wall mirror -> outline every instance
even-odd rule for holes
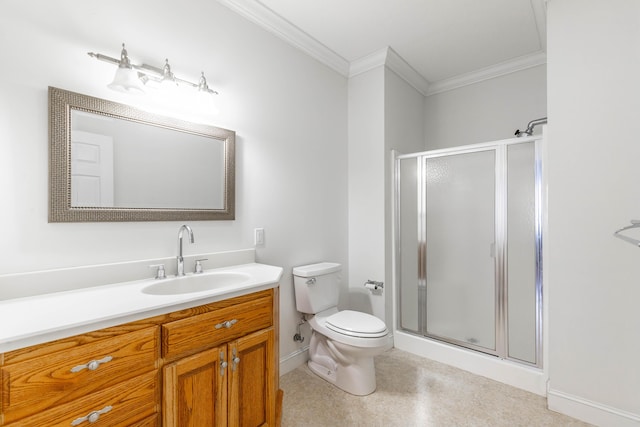
[[[235,219],[235,132],[213,126],[198,124],[161,116],[118,103],[55,88],[49,86],[49,222],[143,221],[230,220]]]

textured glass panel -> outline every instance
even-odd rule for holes
[[[508,167],[507,180],[507,252],[508,272],[507,276],[508,314],[508,356],[514,358],[532,363],[536,363],[536,273],[535,204],[535,150],[534,143],[507,146]]]
[[[419,158],[400,159],[400,229],[399,227],[401,253],[399,266],[400,276],[400,321],[402,329],[419,332],[418,260],[418,166]]]
[[[427,334],[440,337],[469,343],[495,351],[495,303],[496,299],[495,270],[495,152],[492,150],[427,159],[427,206],[426,210],[427,238],[426,248],[427,304]]]

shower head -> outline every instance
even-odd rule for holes
[[[545,118],[536,119],[529,122],[525,131],[516,130],[514,134],[517,137],[527,136],[531,136],[533,133],[534,127],[541,124],[546,124],[547,122],[547,117],[543,117]]]

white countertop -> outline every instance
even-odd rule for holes
[[[125,323],[238,296],[258,291],[277,287],[283,272],[283,268],[257,263],[246,264],[207,270],[205,274],[215,272],[235,272],[247,274],[251,277],[242,283],[220,287],[206,291],[167,295],[152,295],[142,292],[143,288],[160,281],[153,279],[139,280],[21,298],[0,301],[0,353]]]

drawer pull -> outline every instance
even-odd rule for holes
[[[107,406],[102,409],[98,411],[94,411],[83,417],[78,418],[72,421],[71,425],[76,426],[81,424],[86,421],[93,423],[97,422],[101,415],[108,413],[112,408],[112,406]]]
[[[87,363],[88,364],[78,365],[72,368],[70,372],[75,373],[82,371],[83,369],[87,369],[91,371],[93,371],[97,369],[101,364],[106,363],[112,360],[112,356],[105,356],[104,358],[97,360],[93,360]]]
[[[233,320],[226,321],[215,325],[215,329],[219,329],[223,328],[223,327],[228,329],[232,327],[238,320],[236,319],[231,319]]]

